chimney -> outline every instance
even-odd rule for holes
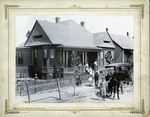
[[[129,32],[127,32],[127,36],[129,37]]]
[[[85,23],[86,22],[82,21],[80,22],[82,27],[85,27]]]
[[[60,17],[56,17],[55,19],[56,23],[59,23],[60,21]]]
[[[108,32],[108,28],[106,28],[106,32]]]

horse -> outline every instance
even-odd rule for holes
[[[105,75],[106,80],[108,83],[108,93],[110,93],[112,85],[111,87],[111,85],[110,80],[112,76],[112,73],[110,72],[109,71],[106,77]]]
[[[112,80],[111,78],[110,81],[109,86],[110,84],[109,88],[110,86],[111,96],[112,94],[112,89],[114,91],[113,100],[115,97],[115,93],[117,88],[117,95],[118,99],[120,99],[119,94],[119,89],[121,85],[121,90],[123,94],[123,81],[126,79],[131,80],[131,78],[129,74],[129,72],[125,71],[123,72],[120,68],[119,71],[115,71],[112,76]]]

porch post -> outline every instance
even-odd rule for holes
[[[63,67],[65,67],[65,51],[63,49]]]
[[[87,52],[85,52],[85,62],[87,62]]]
[[[103,51],[103,66],[107,65],[106,64],[105,55],[105,51]]]
[[[122,51],[122,61],[124,64],[124,51]]]
[[[100,53],[98,51],[97,56],[97,60],[99,66],[100,64]]]
[[[84,60],[85,56],[84,58],[84,51],[82,54],[83,56],[82,60],[83,64],[82,62],[83,66],[85,64]]]
[[[66,67],[68,67],[68,51],[66,51]]]

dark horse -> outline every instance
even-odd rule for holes
[[[110,87],[111,94],[112,96],[112,91],[114,91],[113,100],[115,97],[115,93],[117,89],[117,94],[118,100],[120,98],[119,95],[119,89],[121,85],[121,90],[123,94],[123,81],[126,79],[131,80],[131,76],[130,76],[128,71],[122,71],[121,67],[120,69],[119,67],[119,71],[115,71],[112,76],[112,80],[111,78],[110,81],[109,86],[110,84],[109,88]]]

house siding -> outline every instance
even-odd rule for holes
[[[120,62],[124,62],[122,61],[123,59],[123,55],[122,54],[123,50],[115,43],[114,44],[116,48],[114,50],[114,61],[115,63]]]

